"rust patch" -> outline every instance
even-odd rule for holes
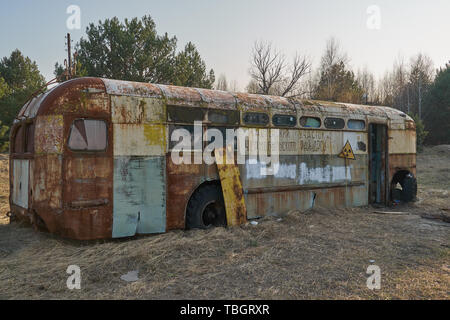
[[[396,172],[404,170],[407,171],[411,172],[415,177],[416,175],[416,154],[390,154],[389,157],[389,182],[391,182]]]
[[[48,116],[38,116],[36,122],[35,136],[36,146],[36,153],[39,154],[49,153],[52,154],[61,154],[63,149],[63,144],[64,140],[63,135],[63,115],[50,115]]]

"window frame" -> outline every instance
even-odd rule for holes
[[[102,153],[107,152],[109,145],[109,132],[108,123],[105,119],[87,118],[75,118],[71,123],[70,127],[66,145],[68,149],[72,152],[77,153]],[[78,121],[79,120],[83,120],[83,121],[87,120],[102,121],[105,125],[106,134],[105,135],[106,142],[105,147],[104,149],[94,150],[88,150],[72,149],[69,144],[73,128],[76,121]]]
[[[213,108],[209,108],[207,111],[207,121],[205,121],[205,123],[214,125],[223,126],[239,126],[239,120],[240,115],[239,110],[229,110]],[[226,122],[214,121],[210,119],[210,115],[214,115],[216,114],[220,114],[224,116],[227,120]]]
[[[286,114],[274,114],[272,117],[272,125],[276,127],[287,128],[293,128],[297,127],[298,120],[296,115]],[[275,124],[274,122],[274,118],[276,117],[288,117],[293,118],[295,122],[294,121],[293,125],[283,125]]]
[[[166,108],[166,119],[168,123],[179,124],[177,123],[184,124],[193,124],[196,122],[205,122],[206,115],[208,112],[208,108],[191,106],[186,106],[174,105],[168,104]],[[190,116],[192,112],[192,118],[187,118],[182,116],[178,118],[179,113],[184,114],[186,111]],[[201,115],[201,119],[197,118],[196,115]]]
[[[271,122],[270,116],[269,114],[265,112],[249,111],[244,111],[242,115],[242,124],[248,126],[266,127],[270,127],[270,120]],[[250,114],[257,115],[264,115],[267,117],[267,121],[265,124],[259,123],[247,123],[245,120],[246,115],[249,115],[247,114],[252,115]]]
[[[348,119],[347,122],[347,129],[349,130],[362,131],[366,130],[367,126],[366,121],[362,119]],[[360,129],[351,128],[350,129],[349,124],[351,121],[362,122],[364,125],[364,127]]]
[[[329,130],[345,130],[346,126],[346,122],[344,118],[335,117],[331,116],[332,117],[326,117],[323,122],[324,123],[324,127]],[[328,127],[327,124],[327,120],[338,120],[342,121],[343,126],[341,127]]]
[[[322,129],[323,121],[321,117],[313,115],[302,115],[299,119],[298,121],[300,128],[305,129]],[[311,119],[319,120],[319,126],[317,127],[308,127],[301,124],[301,119],[304,118],[313,118]]]

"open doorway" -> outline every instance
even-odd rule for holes
[[[386,182],[387,164],[387,129],[386,125],[376,124],[370,124],[369,127],[369,203],[374,204],[386,204],[387,202]]]

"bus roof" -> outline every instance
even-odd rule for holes
[[[118,95],[165,99],[168,105],[193,106],[201,107],[207,104],[210,108],[227,109],[237,109],[239,105],[256,110],[273,108],[286,111],[291,110],[299,110],[304,113],[312,114],[317,113],[327,113],[340,114],[344,116],[369,116],[400,121],[413,120],[400,110],[387,107],[378,106],[358,105],[354,104],[312,100],[297,98],[287,98],[275,96],[245,93],[232,93],[223,91],[146,83],[96,78],[85,77],[70,80],[58,85],[30,100],[24,105],[17,116],[16,121],[35,117],[41,114],[58,114],[59,105],[73,97],[79,96],[81,91],[86,92],[101,92],[113,95]]]

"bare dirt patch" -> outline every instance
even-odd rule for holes
[[[0,298],[13,299],[63,298],[72,299],[319,299],[450,299],[450,224],[437,219],[425,219],[420,216],[425,213],[440,213],[449,208],[448,194],[450,189],[449,180],[442,177],[450,170],[450,154],[427,148],[418,158],[419,188],[419,202],[388,209],[365,208],[330,210],[317,208],[303,213],[293,211],[283,217],[262,219],[256,226],[249,224],[236,228],[170,232],[166,234],[131,239],[90,242],[69,241],[17,224],[0,224]],[[73,264],[80,266],[82,271],[82,289],[70,291],[66,288],[66,267]],[[8,196],[7,157],[0,160],[1,199],[1,215],[8,210]],[[366,286],[366,269],[371,264],[379,265],[382,275],[381,290],[370,291]],[[139,270],[139,281],[131,283],[121,280],[120,276],[134,270]],[[379,210],[397,213],[374,213]]]

